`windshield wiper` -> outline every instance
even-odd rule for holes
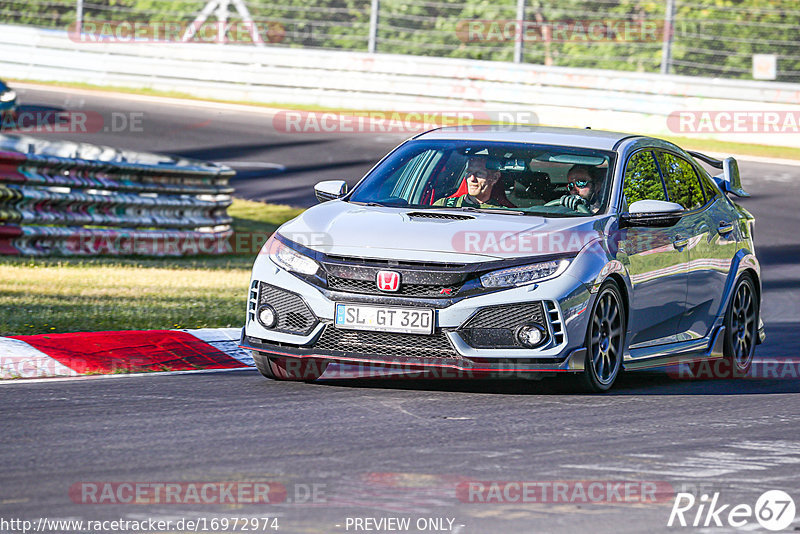
[[[525,212],[522,211],[512,210],[505,208],[480,208],[468,206],[463,206],[459,208],[447,208],[450,209],[457,209],[463,211],[477,212],[486,213],[499,213],[515,215],[525,215]]]
[[[569,218],[579,216],[585,216],[586,214],[577,213],[572,214],[568,213],[564,213],[539,211],[530,211],[525,213],[525,215],[536,216],[547,218]]]
[[[351,203],[357,205],[373,207],[397,207],[395,206],[389,206],[381,203],[370,201],[370,202],[348,201]]]

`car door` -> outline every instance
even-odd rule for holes
[[[620,257],[628,269],[632,285],[629,316],[630,348],[662,344],[675,341],[680,321],[685,309],[687,286],[688,254],[685,246],[681,246],[683,237],[681,227],[632,227],[621,230],[619,243]],[[653,150],[645,149],[634,153],[627,162],[623,179],[623,195],[621,212],[626,212],[628,206],[639,200],[668,200],[664,184]]]
[[[735,211],[707,177],[696,170],[687,160],[675,155],[668,155],[663,159],[672,161],[667,163],[678,192],[670,192],[670,180],[667,179],[667,193],[688,210],[683,218],[686,224],[684,232],[691,241],[687,247],[689,255],[689,267],[686,310],[679,327],[679,335],[684,339],[695,339],[707,336],[721,310],[724,288],[730,272],[732,259],[737,249],[737,228]]]

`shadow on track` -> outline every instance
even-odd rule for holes
[[[314,383],[326,387],[341,387],[363,389],[383,389],[495,394],[526,395],[596,395],[584,393],[570,377],[550,377],[539,380],[506,379],[474,380],[376,378],[365,379],[322,379]],[[621,375],[612,390],[604,395],[613,396],[633,395],[637,396],[694,395],[700,396],[717,395],[794,394],[800,393],[800,379],[752,379],[702,380],[673,378],[662,372],[632,372]]]

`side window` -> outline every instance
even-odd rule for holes
[[[722,195],[714,182],[713,184],[713,180],[705,174],[701,173],[700,178],[707,199],[715,199]]]
[[[659,200],[666,201],[667,199],[652,151],[640,151],[632,156],[628,161],[625,172],[623,189],[624,199],[628,207],[638,200]]]
[[[705,203],[705,198],[696,172],[689,162],[672,154],[659,152],[658,158],[668,195],[670,201],[680,204],[687,210],[698,208]]]
[[[423,186],[430,179],[430,175],[435,168],[436,164],[442,156],[441,152],[434,150],[426,150],[413,158],[404,166],[394,173],[387,183],[393,184],[393,189],[389,196],[401,198],[408,200],[412,203],[416,203],[421,195]]]

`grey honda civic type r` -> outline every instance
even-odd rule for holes
[[[718,160],[652,137],[591,130],[535,127],[436,128],[408,140],[389,153],[349,192],[344,181],[321,182],[314,188],[321,203],[280,227],[263,247],[254,264],[240,346],[250,350],[262,375],[277,380],[314,380],[322,376],[330,362],[444,376],[475,377],[574,375],[587,391],[600,392],[610,389],[621,371],[688,363],[695,368],[717,358],[735,376],[746,375],[765,333],[760,313],[761,279],[753,241],[754,217],[729,197],[745,196],[735,158]]]

